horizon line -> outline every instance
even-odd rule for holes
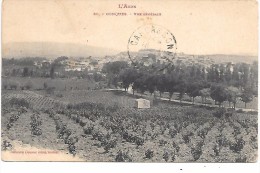
[[[50,41],[18,41],[14,42],[11,42],[1,43],[1,51],[2,49],[1,57],[4,57],[2,56],[3,52],[3,45],[6,44],[23,43],[43,43],[64,44],[72,44],[84,46],[89,47],[93,47],[100,48],[109,49],[116,52],[118,53],[114,54],[115,55],[119,53],[126,52],[128,52],[126,48],[126,50],[118,50],[117,48],[105,47],[100,47],[96,45],[91,45],[82,43],[68,42]],[[256,53],[237,53],[202,53],[191,53],[183,51],[178,51],[177,49],[176,53],[179,54],[192,55],[197,56],[201,56],[201,55],[205,56],[222,55],[239,56],[249,56],[258,57],[258,56],[260,53],[260,52]],[[150,50],[159,50],[157,49],[151,49]],[[148,47],[147,51],[148,50],[150,49]],[[106,56],[108,55],[103,55]],[[144,48],[143,50],[145,50]]]

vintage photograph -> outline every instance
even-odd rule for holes
[[[5,161],[69,161],[92,162],[132,162],[189,163],[193,162],[204,163],[232,163],[239,162],[246,163],[257,162],[258,157],[258,1],[212,1],[208,0],[200,1],[159,1],[127,1],[54,0],[6,0],[2,2],[1,107],[1,158]]]

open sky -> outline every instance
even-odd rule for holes
[[[122,1],[112,0],[108,1],[68,0],[5,0],[3,3],[2,26],[2,43],[19,42],[53,42],[74,43],[115,49],[121,51],[126,51],[128,40],[134,30],[145,24],[154,24],[162,26],[166,28],[173,33],[177,41],[178,52],[194,54],[244,54],[257,55],[258,49],[258,32],[257,28],[258,24],[258,6],[256,1],[206,1],[181,1],[155,0],[151,2],[147,0],[139,1]],[[131,13],[133,15],[125,16],[93,16],[94,12],[98,13],[121,12]],[[146,12],[161,13],[161,16],[148,17],[140,16],[133,16],[134,12]],[[118,4],[136,5],[136,8],[130,8],[124,9],[118,8]]]

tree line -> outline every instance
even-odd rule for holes
[[[152,94],[157,90],[160,94],[160,98],[163,93],[168,93],[170,101],[174,93],[178,93],[179,100],[182,101],[184,94],[186,94],[192,98],[192,102],[194,103],[194,98],[198,96],[202,97],[202,103],[206,103],[206,99],[211,97],[220,107],[224,101],[228,101],[230,106],[235,107],[239,98],[246,104],[252,101],[254,96],[257,96],[258,74],[258,63],[254,62],[251,64],[241,63],[231,64],[233,63],[219,64],[213,64],[207,67],[199,64],[190,65],[180,64],[173,64],[169,65],[161,64],[152,64],[148,66],[144,66],[143,64],[138,64],[138,66],[132,66],[123,61],[118,61],[114,62],[111,62],[104,65],[102,72],[106,74],[108,79],[108,84],[122,87],[126,90],[132,85],[133,95],[137,91],[141,93],[148,92]]]

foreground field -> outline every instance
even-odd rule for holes
[[[255,162],[257,159],[257,115],[252,115],[248,113],[239,113],[222,109],[202,108],[191,106],[183,106],[160,102],[156,104],[150,109],[137,109],[133,108],[134,102],[134,98],[126,96],[121,93],[116,93],[100,91],[91,91],[85,92],[81,91],[62,93],[64,97],[60,98],[43,96],[40,92],[36,93],[33,91],[7,91],[2,92],[2,131],[2,150],[14,150],[15,148],[11,141],[17,140],[25,144],[29,144],[34,147],[50,149],[71,155],[86,161],[122,161],[145,162]],[[26,109],[26,104],[18,105],[23,97],[29,104]]]

